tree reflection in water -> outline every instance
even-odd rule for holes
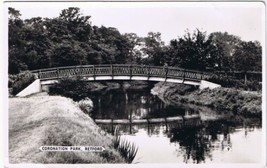
[[[118,128],[120,134],[128,135],[130,134],[135,135],[140,130],[146,130],[148,137],[157,136],[162,133],[169,138],[170,143],[177,143],[179,144],[176,150],[177,157],[182,155],[184,163],[205,163],[207,159],[211,160],[213,159],[212,152],[215,150],[225,150],[229,151],[232,147],[231,137],[231,133],[235,132],[237,128],[245,128],[245,137],[248,131],[253,131],[254,127],[259,128],[261,124],[261,120],[254,120],[253,123],[249,122],[243,123],[224,120],[210,121],[205,121],[197,120],[189,124],[185,125],[185,123],[173,123],[151,124],[129,125],[116,125],[100,124],[101,128],[111,133],[115,130],[115,127]]]
[[[133,124],[118,125],[114,124],[99,124],[104,130],[112,134],[117,126],[120,134],[129,135],[136,135],[140,130],[145,131],[148,137],[153,137],[155,136],[160,138],[167,137],[171,144],[180,144],[174,146],[177,157],[182,156],[184,163],[204,163],[215,158],[212,154],[216,151],[228,151],[232,150],[232,137],[234,132],[240,128],[245,130],[244,135],[245,136],[256,127],[261,128],[261,118],[251,119],[233,115],[229,112],[224,114],[214,112],[215,116],[218,114],[219,118],[211,121],[198,119],[188,120],[185,122],[181,122],[153,124],[149,123],[133,125]],[[140,93],[129,93],[121,90],[97,96],[94,98],[95,110],[93,114],[93,118],[110,119],[136,119],[159,118],[174,116],[182,116],[182,117],[199,114],[199,111],[195,109],[169,105],[165,104],[159,99],[157,97],[144,92]]]

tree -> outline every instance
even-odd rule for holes
[[[127,63],[134,64],[141,64],[145,54],[142,52],[142,48],[144,47],[142,38],[138,37],[137,34],[133,33],[127,33],[123,35],[125,36],[124,37],[128,40],[128,46],[130,50],[129,51],[129,61],[128,59]]]
[[[226,32],[222,33],[223,32],[213,32],[215,33],[211,33],[210,35],[212,39],[212,43],[216,49],[215,50],[213,53],[215,58],[217,59],[216,63],[218,66],[219,70],[227,71],[234,70],[233,57],[233,53],[234,55],[237,46],[241,43],[241,39],[237,36],[231,35]]]
[[[34,18],[28,19],[24,21],[25,25],[24,27],[25,41],[26,41],[25,46],[25,62],[28,66],[29,71],[30,70],[42,68],[48,68],[50,64],[50,61],[47,52],[49,50],[50,40],[48,36],[47,28],[46,28],[44,19],[40,17],[36,17],[38,18]]]
[[[168,51],[171,58],[171,65],[173,66],[177,66],[190,69],[202,70],[204,71],[215,66],[215,59],[217,59],[213,57],[214,47],[212,44],[212,41],[211,36],[206,36],[206,32],[202,32],[198,29],[192,34],[188,32],[187,31],[185,35],[184,36],[177,39],[171,40],[170,44],[169,51]]]
[[[83,16],[79,8],[70,8],[62,10],[60,16],[52,19],[45,19],[44,25],[46,29],[49,40],[49,46],[47,49],[47,55],[49,62],[50,67],[57,66],[79,65],[83,64],[87,64],[87,59],[89,50],[91,49],[90,42],[92,35],[92,29],[90,20],[90,16]]]
[[[79,8],[75,7],[70,7],[70,8],[62,10],[62,11],[60,14],[59,19],[61,19],[66,25],[70,35],[72,36],[70,37],[78,41],[82,41],[84,42],[89,40],[92,29],[90,20],[91,16],[83,16],[83,14],[81,13]]]
[[[8,70],[10,74],[13,74],[18,73],[22,70],[26,70],[28,67],[26,63],[24,61],[25,50],[24,47],[25,43],[23,31],[24,24],[22,19],[21,21],[20,17],[21,15],[19,11],[14,9],[15,8],[8,8],[9,20],[8,26],[9,28],[8,34],[9,58],[8,60],[9,64]]]
[[[103,62],[102,63],[112,64],[113,63],[124,63],[129,62],[130,58],[130,43],[128,39],[124,36],[120,34],[120,33],[116,28],[108,27],[109,28],[102,26],[99,28],[95,26],[94,25],[93,31],[93,35],[91,43],[93,49],[98,53],[98,57],[100,57]]]
[[[164,54],[166,49],[164,43],[161,39],[161,33],[157,32],[149,32],[147,36],[143,38],[144,44],[144,48],[141,49],[143,53],[144,52],[146,58],[144,59],[144,63],[155,65],[163,65],[165,62]]]
[[[233,55],[234,62],[235,68],[236,70],[241,71],[245,73],[245,84],[247,80],[246,73],[249,71],[261,71],[262,53],[262,48],[259,42],[251,42],[253,41],[245,42],[243,41],[238,45],[234,54]]]

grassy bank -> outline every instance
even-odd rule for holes
[[[75,104],[71,99],[66,98],[59,96],[49,96],[45,93],[41,93],[27,98],[9,98],[9,155],[10,163],[125,163],[125,160],[121,156],[118,151],[115,150],[112,143],[112,137],[100,129],[89,116],[83,113]],[[106,150],[103,152],[96,153],[84,152],[42,152],[38,149],[43,145],[60,146],[103,146]]]
[[[156,84],[152,91],[155,94],[164,99],[168,99],[170,101],[174,103],[185,103],[192,104],[209,107],[215,109],[219,111],[230,111],[236,114],[240,114],[246,116],[261,116],[262,111],[261,104],[261,92],[251,91],[244,91],[235,89],[227,88],[217,88],[212,90],[208,89],[200,90],[196,87],[181,84],[167,83],[160,82]]]

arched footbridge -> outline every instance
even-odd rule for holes
[[[203,72],[173,67],[152,66],[116,64],[110,65],[89,65],[73,66],[52,68],[35,70],[31,71],[39,76],[38,77],[43,83],[47,83],[44,81],[58,80],[64,78],[75,77],[79,77],[83,80],[87,81],[110,80],[135,80],[158,81],[162,81],[178,83],[182,83],[192,85],[200,85],[200,80],[209,80],[211,77],[211,75]]]
[[[86,65],[74,66],[60,67],[44,69],[40,69],[31,71],[33,73],[37,75],[40,81],[41,87],[46,85],[50,85],[56,83],[61,79],[66,78],[71,78],[78,77],[84,81],[96,81],[119,80],[132,80],[155,81],[162,81],[176,83],[180,83],[199,86],[205,85],[209,85],[209,87],[217,87],[221,86],[207,81],[211,78],[211,74],[205,73],[206,72],[197,71],[175,67],[154,66],[140,65],[114,64],[107,65],[106,63],[102,65]]]

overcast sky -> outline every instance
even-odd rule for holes
[[[93,25],[111,27],[115,27],[122,33],[126,33],[133,32],[140,36],[146,36],[149,31],[160,32],[162,35],[162,39],[167,43],[172,39],[183,36],[187,28],[192,32],[197,28],[208,33],[220,31],[221,32],[227,32],[239,36],[242,40],[249,41],[259,41],[262,43],[264,40],[264,7],[263,3],[257,2],[212,2],[179,2],[181,3],[173,2],[153,2],[155,3],[149,2],[126,2],[98,2],[76,3],[50,3],[27,3],[7,3],[6,5],[14,8],[20,11],[22,15],[21,18],[26,19],[39,16],[51,18],[59,16],[60,10],[70,7],[80,7],[83,14],[92,16],[91,21]]]

